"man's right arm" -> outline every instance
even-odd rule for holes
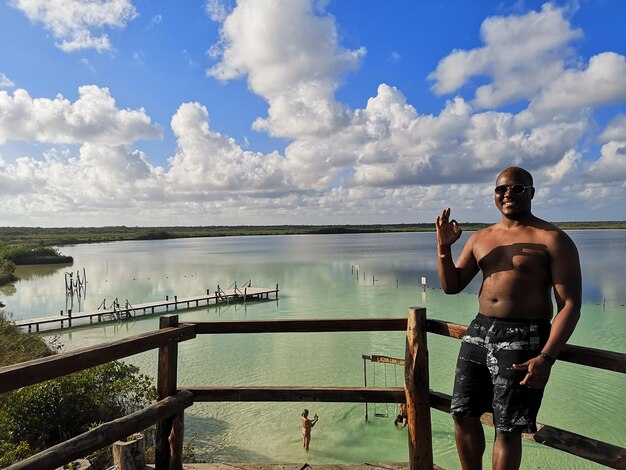
[[[454,219],[450,219],[451,210],[447,207],[437,218],[436,223],[438,259],[438,276],[442,287],[445,293],[454,294],[463,290],[478,272],[478,265],[473,252],[473,246],[477,233],[471,236],[465,246],[461,255],[458,259],[456,266],[452,258],[451,246],[461,237],[462,230]]]
[[[478,265],[473,254],[473,244],[475,240],[476,234],[470,237],[456,263],[452,259],[451,245],[444,245],[438,244],[437,250],[438,252],[438,275],[443,291],[448,294],[455,294],[461,292],[469,283],[479,271]]]

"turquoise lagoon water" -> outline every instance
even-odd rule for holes
[[[22,280],[0,291],[0,299],[15,319],[45,316],[69,309],[95,310],[105,298],[136,303],[176,296],[191,296],[251,279],[254,286],[272,287],[279,283],[279,301],[204,307],[179,313],[181,321],[255,320],[260,319],[404,317],[409,306],[425,306],[429,317],[467,324],[477,311],[478,278],[463,293],[449,297],[440,290],[436,274],[435,237],[433,233],[245,237],[123,242],[62,247],[62,253],[74,256],[73,267],[23,267],[18,273]],[[365,423],[363,404],[304,403],[220,403],[194,405],[186,413],[186,437],[194,437],[199,457],[212,462],[302,462],[317,463],[407,461],[407,430],[396,430],[392,423],[396,405],[370,404],[370,421]],[[361,386],[363,382],[363,353],[404,357],[404,334],[400,332],[277,334],[202,336],[181,344],[179,351],[179,385]],[[626,248],[626,231],[570,231],[579,248],[583,270],[585,300],[581,322],[569,343],[626,353],[626,270],[620,257]],[[559,362],[553,371],[538,421],[626,447],[626,408],[623,403],[626,387],[626,378],[620,374]],[[88,327],[58,333],[68,350],[158,329],[157,315],[126,322]],[[451,393],[458,341],[429,334],[431,389]],[[601,467],[536,444],[525,442],[523,467],[583,469]],[[435,463],[449,469],[458,468],[451,421],[449,415],[432,410]],[[368,383],[380,386],[402,386],[403,371],[392,366],[368,365]],[[320,415],[308,455],[302,451],[299,416],[304,406]],[[64,272],[84,269],[89,283],[84,297],[67,298],[64,289]],[[127,359],[155,377],[157,355],[155,350]],[[371,417],[374,412],[390,414],[388,419]],[[466,234],[454,252],[459,253]],[[426,278],[426,289],[421,286],[422,276]],[[487,428],[488,442],[494,434]],[[360,266],[358,279],[353,267]]]

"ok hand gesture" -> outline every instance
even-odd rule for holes
[[[451,245],[458,240],[461,235],[462,231],[455,219],[449,220],[451,209],[447,208],[442,211],[441,215],[437,216],[436,223],[437,239],[438,245],[446,247]]]

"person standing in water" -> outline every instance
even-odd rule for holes
[[[494,202],[501,214],[501,222],[471,234],[455,264],[450,247],[461,237],[462,230],[456,221],[450,218],[450,208],[444,209],[436,221],[438,248],[438,276],[445,294],[456,294],[463,290],[480,270],[483,278],[478,297],[479,313],[469,326],[462,342],[457,363],[451,410],[455,424],[455,438],[462,468],[474,470],[482,468],[485,439],[480,417],[483,412],[492,412],[496,433],[493,447],[492,464],[494,469],[516,469],[520,467],[522,454],[521,433],[536,432],[536,418],[552,366],[574,330],[580,316],[582,283],[578,252],[571,238],[557,227],[533,215],[531,211],[531,202],[535,194],[531,173],[519,167],[509,167],[502,171],[495,181]],[[552,292],[556,303],[556,315],[551,324],[553,311]]]
[[[309,410],[305,408],[301,415],[302,428],[303,444],[304,449],[308,452],[311,438],[311,428],[317,423],[319,415],[315,414],[312,420],[308,420]]]
[[[402,424],[402,428],[406,427],[408,423],[408,416],[407,412],[406,403],[401,403],[398,410],[398,414],[394,420],[394,426],[398,427],[398,424]]]

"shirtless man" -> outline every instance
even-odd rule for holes
[[[308,452],[311,438],[311,428],[315,425],[319,418],[317,414],[315,414],[312,420],[308,420],[309,410],[305,408],[301,416],[302,427],[303,445],[304,449]]]
[[[511,167],[501,172],[496,179],[495,204],[501,214],[501,222],[473,234],[468,240],[456,262],[452,260],[451,245],[458,240],[462,231],[457,222],[450,218],[450,208],[443,210],[436,222],[438,245],[438,274],[443,290],[450,295],[462,291],[480,270],[483,276],[479,297],[479,314],[469,325],[459,353],[451,410],[455,423],[455,437],[462,469],[481,469],[485,443],[483,429],[479,418],[483,412],[492,412],[496,431],[492,460],[494,469],[518,469],[521,463],[521,432],[536,432],[536,417],[552,365],[572,333],[580,316],[581,300],[581,277],[578,253],[573,241],[561,229],[531,214],[531,201],[535,193],[532,176],[523,168]],[[556,302],[556,316],[550,325],[553,312],[552,291]]]

